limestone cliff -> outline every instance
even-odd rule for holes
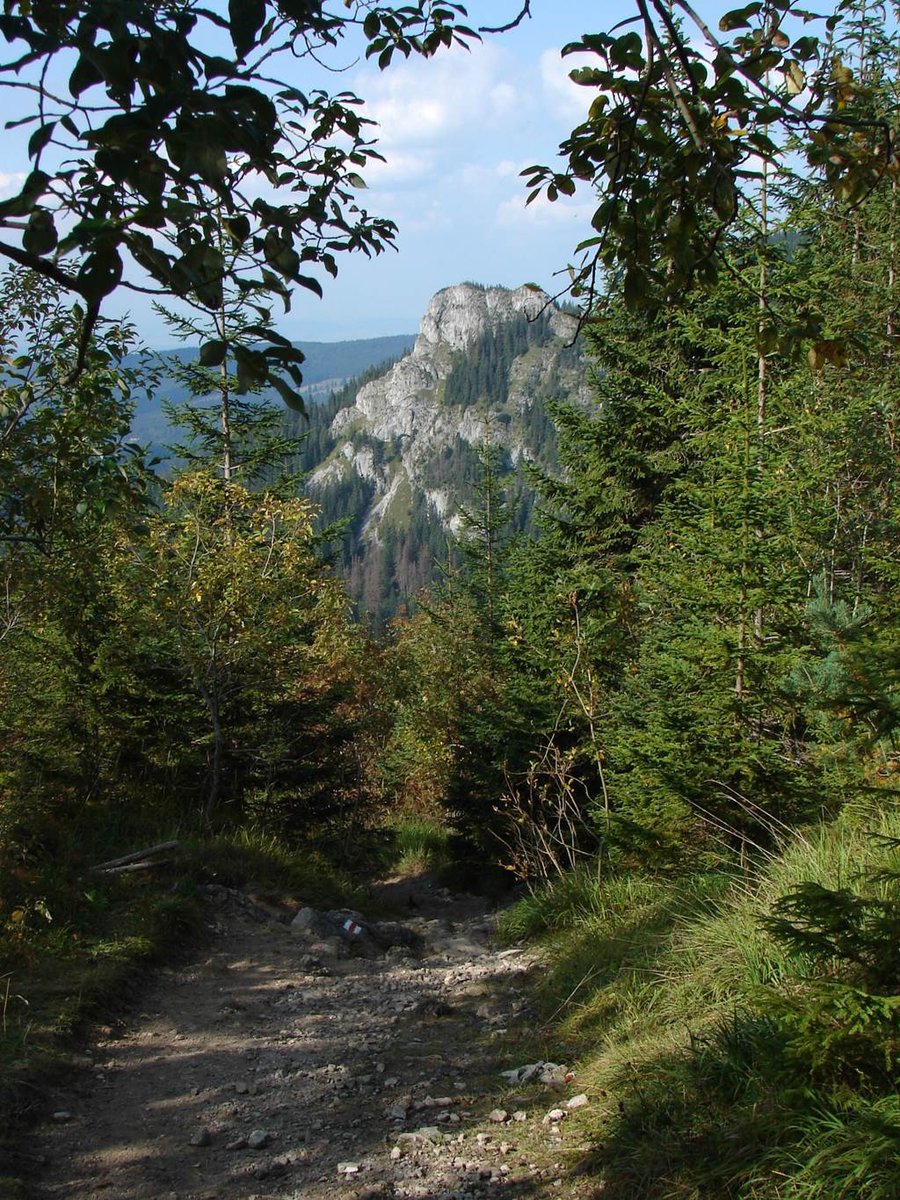
[[[544,406],[548,399],[580,399],[587,396],[584,363],[576,339],[577,319],[554,305],[546,294],[528,285],[514,290],[465,283],[442,290],[428,303],[413,350],[382,374],[360,386],[352,403],[337,412],[331,427],[332,450],[310,475],[309,491],[323,500],[330,516],[349,516],[354,524],[356,570],[368,557],[368,576],[373,573],[372,556],[382,560],[386,541],[392,554],[398,542],[429,540],[430,553],[423,555],[416,544],[404,556],[416,566],[411,572],[398,562],[392,578],[402,594],[424,584],[439,541],[458,527],[460,505],[470,502],[472,480],[477,477],[477,456],[486,439],[502,449],[512,489],[521,497],[529,492],[511,473],[525,459],[551,470],[555,464],[555,435]],[[328,502],[329,496],[354,494],[363,511],[343,512]],[[384,580],[392,577],[391,567],[380,560],[377,573]]]

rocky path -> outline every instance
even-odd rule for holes
[[[106,1198],[124,1200],[372,1200],[376,1198],[462,1200],[489,1195],[524,1197],[593,1195],[598,1185],[566,1174],[567,1147],[578,1147],[578,1108],[586,1102],[564,1069],[549,1064],[530,1071],[531,1080],[506,1082],[498,1073],[539,1048],[529,1044],[528,977],[536,964],[527,952],[491,947],[491,922],[479,901],[436,893],[412,895],[416,916],[402,918],[374,948],[366,928],[355,945],[352,932],[339,935],[317,915],[295,930],[233,892],[209,889],[210,942],[199,962],[161,972],[129,1026],[96,1042],[82,1079],[58,1096],[30,1148],[42,1166],[34,1187],[36,1200]]]

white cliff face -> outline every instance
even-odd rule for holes
[[[485,434],[483,422],[457,428],[453,421],[441,420],[439,384],[451,374],[458,353],[464,353],[489,331],[522,315],[534,320],[551,301],[541,290],[524,286],[514,290],[462,284],[439,291],[429,303],[413,350],[380,378],[361,387],[354,406],[339,413],[332,431],[337,435],[362,417],[370,435],[385,441],[395,437],[417,437],[432,441],[457,433],[467,441],[481,440]],[[573,338],[577,324],[572,316],[554,309],[550,326],[563,341]]]
[[[354,405],[337,413],[331,432],[338,441],[337,450],[311,477],[312,487],[328,485],[351,469],[376,484],[376,496],[364,524],[364,537],[376,541],[380,524],[388,518],[396,496],[409,496],[411,487],[429,498],[437,518],[449,529],[455,525],[455,503],[447,488],[436,489],[428,477],[429,464],[458,438],[478,449],[487,436],[507,450],[514,462],[533,457],[533,449],[523,444],[521,426],[512,416],[523,416],[546,395],[549,380],[558,369],[560,351],[575,338],[577,320],[556,308],[545,293],[528,285],[514,290],[461,284],[437,292],[428,305],[413,350],[378,379],[369,382],[359,389]],[[447,404],[444,383],[467,353],[490,332],[524,317],[534,320],[547,311],[552,339],[548,345],[534,346],[513,362],[508,381],[508,399],[501,410]],[[374,441],[391,445],[389,465],[377,465],[369,445]],[[565,388],[570,394],[585,386],[580,366]]]
[[[524,286],[514,290],[499,288],[482,288],[469,284],[462,284],[439,291],[431,300],[421,323],[419,335],[412,356],[428,356],[435,346],[442,344],[453,350],[466,350],[488,330],[521,315],[534,319],[549,301],[549,297],[540,290]]]

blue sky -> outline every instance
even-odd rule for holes
[[[531,280],[549,289],[560,285],[554,274],[566,266],[578,241],[589,232],[590,195],[554,205],[537,203],[526,210],[521,168],[554,159],[559,142],[583,116],[590,99],[566,77],[574,63],[561,59],[560,47],[596,26],[596,6],[586,0],[535,0],[533,18],[508,34],[488,38],[470,51],[453,51],[430,60],[394,63],[385,73],[363,63],[340,81],[366,100],[366,113],[380,125],[380,149],[387,161],[369,169],[364,204],[369,211],[392,217],[399,226],[397,249],[370,261],[358,255],[344,260],[338,280],[327,282],[324,301],[302,294],[282,327],[290,337],[326,340],[414,331],[430,297],[441,288],[463,280],[515,286]],[[471,24],[497,24],[517,10],[516,0],[483,0],[468,4]],[[614,19],[615,9],[632,10],[627,1],[605,6],[604,20]]]
[[[380,149],[387,162],[370,167],[361,201],[369,212],[393,218],[400,228],[396,249],[370,261],[361,255],[345,256],[337,281],[324,277],[325,299],[298,290],[291,312],[277,323],[283,333],[296,340],[335,340],[415,331],[428,300],[438,289],[463,280],[517,286],[530,280],[554,291],[577,243],[590,232],[591,192],[554,205],[538,202],[526,210],[520,170],[533,163],[553,161],[560,141],[583,116],[592,97],[566,78],[576,61],[561,59],[561,46],[635,11],[633,0],[607,0],[600,15],[591,0],[533,0],[533,16],[510,33],[489,37],[470,51],[454,50],[428,60],[395,61],[384,73],[344,47],[333,63],[341,72],[329,74],[306,61],[300,86],[353,91],[365,100],[365,114],[378,122]],[[162,322],[140,296],[122,292],[107,305],[107,315],[131,314],[147,344],[160,347],[172,341]],[[25,132],[4,134],[5,153],[0,164],[0,196],[12,193],[27,166],[24,153]],[[518,12],[519,0],[469,0],[469,24],[500,25]]]

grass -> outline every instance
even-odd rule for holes
[[[415,814],[395,814],[383,828],[385,849],[383,869],[392,875],[409,876],[439,870],[449,864],[451,856],[451,832],[437,819]]]
[[[212,838],[195,838],[187,840],[185,865],[192,878],[229,886],[248,888],[288,905],[309,904],[320,907],[355,906],[364,894],[347,872],[337,867],[321,853],[312,848],[297,850],[286,845],[276,835],[250,827],[243,827],[231,833]]]
[[[813,964],[774,939],[760,923],[779,898],[811,879],[833,888],[851,886],[897,859],[887,839],[900,837],[900,816],[895,808],[849,810],[838,820],[802,833],[752,871],[713,872],[690,876],[631,874],[600,879],[587,872],[563,879],[547,892],[527,898],[501,916],[500,931],[506,938],[539,938],[549,959],[537,993],[540,1011],[577,1061],[579,1084],[595,1101],[578,1117],[592,1146],[582,1167],[604,1179],[604,1200],[694,1200],[702,1196],[773,1200],[883,1200],[900,1194],[900,1102],[870,1078],[818,1074],[802,1061],[771,997],[787,994],[802,1001]],[[888,883],[865,884],[887,895]]]

